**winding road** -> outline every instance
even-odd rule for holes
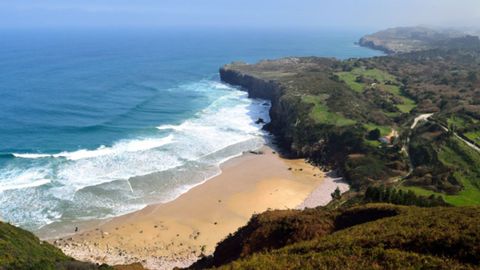
[[[448,132],[449,130],[447,127],[436,121],[428,119],[434,114],[432,113],[428,113],[426,114],[422,114],[418,116],[414,119],[414,121],[411,126],[412,131],[417,125],[420,121],[431,121],[436,123],[440,126],[446,131]],[[454,136],[461,140],[462,141],[470,147],[475,150],[479,152],[480,152],[480,148],[474,144],[467,140],[462,137],[455,132],[452,132]],[[409,141],[409,137],[407,140],[407,144]]]
[[[430,117],[434,115],[434,113],[425,113],[427,114],[422,114],[416,117],[410,127],[410,130],[413,130],[420,122],[425,121],[431,121],[436,123],[446,131],[449,131],[449,129],[440,123],[436,121],[430,119]],[[396,182],[402,179],[406,178],[411,174],[413,170],[413,166],[407,147],[409,145],[410,139],[410,134],[406,139],[405,143],[402,148],[401,151],[405,153],[407,156],[409,163],[409,171],[406,176],[395,178],[394,182]],[[473,149],[479,152],[480,152],[480,148],[474,144],[465,139],[453,131],[453,135],[462,141],[467,145]]]

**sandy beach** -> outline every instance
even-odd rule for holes
[[[170,269],[176,266],[188,266],[202,254],[211,254],[217,243],[247,223],[252,214],[258,213],[271,209],[290,209],[312,207],[330,202],[330,194],[338,185],[343,192],[349,187],[338,178],[326,175],[319,169],[300,159],[292,160],[282,158],[273,150],[266,146],[261,149],[261,153],[248,153],[228,161],[221,166],[221,174],[193,188],[173,201],[167,203],[151,205],[137,212],[114,218],[95,226],[79,227],[79,231],[73,236],[52,241],[67,254],[77,259],[101,263],[122,264],[140,262],[149,269]]]

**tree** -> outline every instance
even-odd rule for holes
[[[368,133],[368,137],[366,137],[370,140],[378,140],[380,138],[381,134],[380,130],[377,128],[372,130]]]
[[[361,75],[360,75],[355,78],[355,82],[360,83],[364,83],[365,82],[365,78]]]
[[[416,195],[413,191],[409,190],[405,192],[391,187],[387,187],[383,186],[369,186],[366,190],[364,194],[364,198],[365,202],[383,202],[396,204],[403,205],[414,205],[424,207],[440,206],[444,206],[448,205],[443,199],[443,197],[439,196],[432,195],[428,197],[426,196]],[[332,192],[332,197],[334,196]]]
[[[340,199],[341,197],[341,192],[338,186],[337,186],[334,192],[332,194],[331,192],[332,199]]]

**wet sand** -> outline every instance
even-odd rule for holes
[[[292,160],[280,158],[271,148],[265,146],[260,153],[248,153],[222,164],[222,173],[202,184],[195,187],[171,202],[152,205],[133,213],[118,217],[84,228],[80,225],[76,235],[52,241],[67,254],[75,258],[99,263],[120,264],[139,262],[150,269],[170,269],[176,266],[188,266],[203,254],[211,254],[217,243],[247,223],[252,214],[258,213],[271,209],[290,209],[317,206],[314,204],[326,204],[330,199],[330,194],[340,182],[329,179],[325,182],[323,172],[302,160]],[[342,192],[346,186],[341,186]]]

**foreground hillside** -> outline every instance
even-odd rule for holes
[[[78,262],[63,254],[61,250],[45,242],[41,241],[31,233],[8,224],[0,222],[0,269],[67,269],[111,269],[106,266],[98,266],[86,263]]]
[[[303,211],[271,211],[253,217],[248,224],[219,244],[213,256],[205,258],[193,265],[191,269],[215,268],[222,269],[480,269],[480,207],[442,207],[426,208],[399,206],[384,204],[368,204],[363,206],[330,210],[324,208],[310,209]]]
[[[112,267],[107,265],[100,265],[78,261],[64,254],[61,250],[50,244],[41,240],[32,233],[9,224],[0,222],[0,269],[3,270],[81,270],[139,270],[144,269],[141,264],[136,264]]]

